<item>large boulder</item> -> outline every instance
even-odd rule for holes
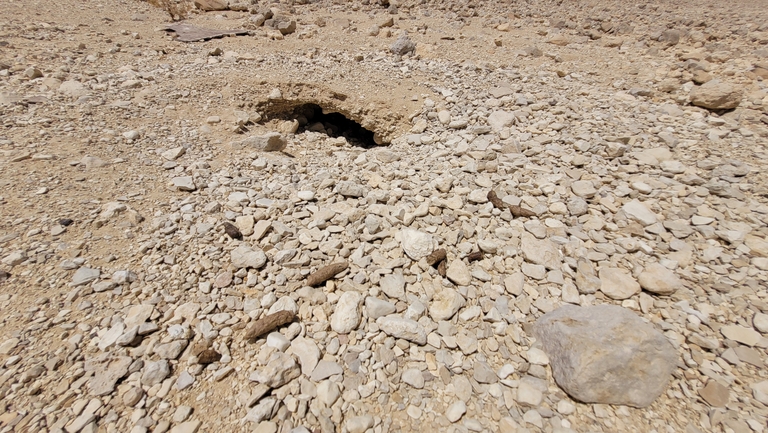
[[[733,85],[717,80],[711,80],[701,86],[694,88],[690,94],[691,104],[704,108],[717,110],[722,109],[731,109],[735,108],[740,104],[742,97],[742,93],[741,89]]]
[[[640,407],[647,407],[664,391],[677,364],[677,353],[665,336],[628,309],[612,305],[581,307],[568,305],[546,314],[534,323],[534,335],[542,343],[544,351],[548,355],[553,375],[558,385],[574,399],[587,403],[613,404]]]

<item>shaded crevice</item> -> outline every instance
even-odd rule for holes
[[[356,121],[347,117],[341,113],[324,109],[320,105],[312,103],[304,103],[293,107],[285,111],[281,112],[272,113],[272,117],[287,120],[297,120],[299,124],[298,133],[309,131],[322,133],[334,138],[339,137],[344,137],[352,145],[365,148],[369,148],[377,146],[374,140],[374,132],[364,127]]]

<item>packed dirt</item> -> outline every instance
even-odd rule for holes
[[[480,1],[403,0],[308,1],[120,0],[97,2],[23,0],[3,3],[0,34],[0,432],[160,432],[257,431],[261,433],[432,431],[461,432],[764,432],[768,427],[768,18],[768,2]],[[179,23],[221,32],[226,35],[187,43]],[[560,322],[583,332],[544,328],[555,314],[571,315]],[[621,306],[609,327],[595,305]]]

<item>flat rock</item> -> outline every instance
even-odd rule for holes
[[[515,123],[516,119],[515,115],[509,111],[498,110],[491,113],[488,117],[487,121],[489,125],[493,131],[498,132],[507,127],[511,126]]]
[[[768,333],[768,314],[760,313],[756,313],[753,317],[752,321],[755,329],[760,332],[764,334]]]
[[[267,261],[267,256],[260,248],[252,248],[246,245],[241,245],[231,251],[231,264],[237,268],[247,268],[258,269],[264,266]]]
[[[579,293],[584,294],[592,294],[601,288],[602,284],[601,280],[596,276],[593,264],[589,259],[580,258],[577,262],[577,270],[575,278],[575,282]]]
[[[445,412],[445,415],[448,420],[453,423],[457,422],[466,412],[467,410],[466,402],[459,400],[448,407]]]
[[[308,377],[313,372],[319,361],[321,355],[320,350],[314,340],[302,337],[296,337],[290,344],[290,352],[298,356],[301,367],[301,373]]]
[[[292,356],[287,354],[278,352],[271,359],[266,366],[252,373],[249,378],[252,381],[264,384],[272,388],[277,388],[286,384],[297,377],[301,374],[301,369]]]
[[[699,390],[699,395],[710,405],[716,407],[724,407],[730,401],[730,393],[728,388],[714,380],[710,379],[706,386],[705,386]]]
[[[160,360],[158,361],[146,361],[141,377],[141,384],[150,387],[160,383],[170,375],[170,367],[167,360]]]
[[[414,368],[404,370],[401,376],[402,381],[411,386],[418,389],[422,389],[424,387],[425,381],[421,371]]]
[[[126,356],[121,356],[115,357],[105,354],[93,360],[86,361],[85,366],[85,371],[95,371],[95,373],[88,383],[88,387],[92,395],[97,396],[108,395],[114,391],[117,381],[126,375],[133,359]]]
[[[521,248],[524,258],[528,261],[535,264],[544,266],[549,270],[559,269],[561,262],[561,255],[559,249],[551,240],[547,239],[539,240],[528,232],[524,232],[521,237]]]
[[[100,274],[100,270],[86,267],[82,267],[77,270],[73,276],[72,281],[72,286],[78,286],[87,284],[94,281],[99,278]]]
[[[554,378],[559,386],[573,398],[583,402],[647,407],[665,390],[677,363],[678,354],[665,336],[628,309],[612,305],[581,307],[567,305],[540,317],[534,324],[534,335],[542,343],[544,352],[548,355]]]
[[[622,208],[623,212],[627,215],[627,217],[640,223],[644,226],[648,226],[654,224],[658,221],[657,215],[653,212],[643,203],[635,199],[625,204]]]
[[[377,318],[376,322],[381,330],[385,333],[396,338],[400,338],[422,345],[426,344],[427,337],[426,330],[417,322],[413,320],[394,315]]]
[[[395,299],[401,299],[405,294],[405,280],[402,272],[396,271],[395,273],[386,275],[380,279],[379,288],[390,298]]]
[[[345,422],[345,428],[348,433],[363,433],[372,428],[374,424],[374,420],[373,416],[369,415],[363,415],[359,416],[355,416],[347,418]]]
[[[201,421],[194,420],[192,421],[188,421],[180,423],[171,428],[170,433],[196,433],[199,429],[201,425]]]
[[[725,325],[720,328],[721,334],[727,338],[749,346],[755,346],[761,339],[761,335],[753,329],[737,325]]]
[[[192,177],[193,176],[181,176],[179,177],[174,177],[172,180],[173,186],[180,191],[189,191],[187,192],[195,191],[197,188]]]
[[[261,152],[274,152],[283,151],[287,146],[287,140],[280,132],[271,132],[263,135],[249,137],[241,141],[232,143],[232,147],[236,149],[239,148],[245,148]]]
[[[343,369],[338,363],[331,361],[324,360],[320,360],[309,378],[314,382],[319,382],[332,376],[343,373]]]
[[[396,307],[393,303],[380,299],[374,297],[368,296],[365,300],[365,304],[366,312],[368,317],[375,320],[380,317],[388,315],[396,312]]]

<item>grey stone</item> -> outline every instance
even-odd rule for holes
[[[182,371],[178,378],[176,382],[176,388],[179,390],[183,390],[188,388],[194,384],[195,378],[190,374],[186,371]]]
[[[192,177],[190,176],[183,176],[179,177],[174,177],[172,180],[173,186],[177,189],[181,191],[195,191],[197,188]]]
[[[573,398],[588,403],[617,404],[638,407],[647,407],[664,391],[677,364],[677,353],[666,337],[629,310],[621,307],[610,305],[580,307],[568,305],[540,317],[534,324],[534,335],[542,343],[544,351],[548,355],[553,375],[558,385]]]
[[[488,384],[496,383],[498,381],[498,377],[496,374],[489,366],[486,362],[476,360],[473,364],[474,371],[473,374],[474,379],[479,383]]]
[[[394,54],[399,55],[404,55],[415,50],[416,45],[408,36],[407,32],[403,32],[397,39],[390,47],[390,51]]]
[[[78,286],[87,284],[94,281],[99,278],[100,274],[100,270],[84,267],[82,267],[77,270],[73,276],[72,281],[72,286]]]
[[[166,379],[170,374],[170,368],[167,360],[161,360],[157,361],[146,361],[141,378],[141,384],[150,387],[159,383]]]

